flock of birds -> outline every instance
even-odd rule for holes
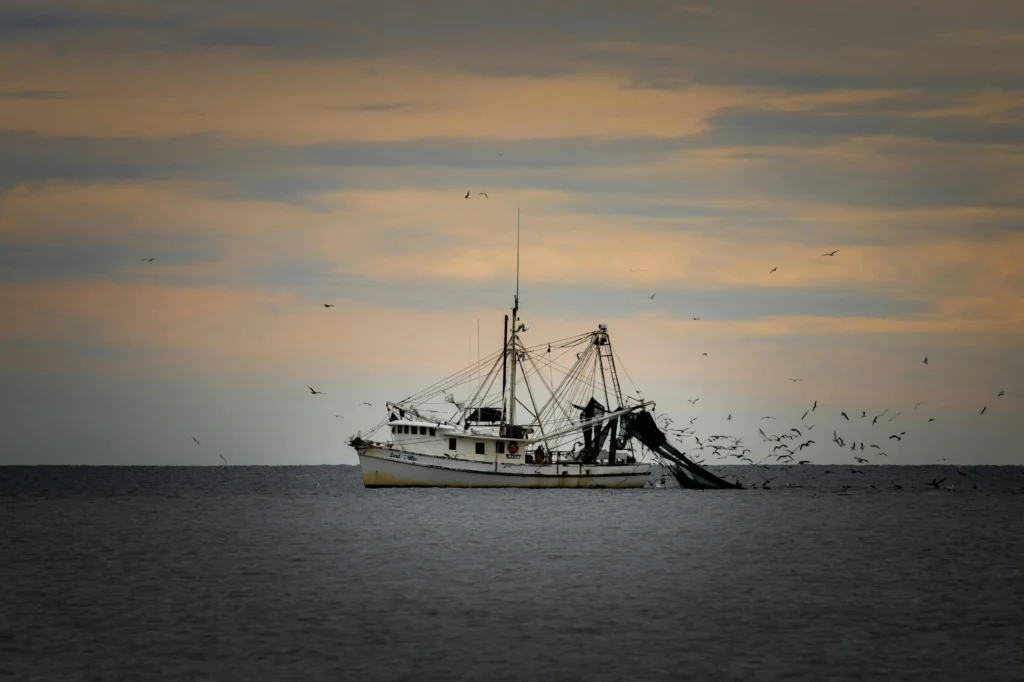
[[[665,414],[658,415],[657,420],[663,430],[673,435],[693,460],[699,465],[708,467],[733,462],[768,471],[788,471],[791,467],[816,464],[813,460],[800,458],[802,453],[819,443],[810,436],[818,423],[806,423],[819,409],[819,402],[815,399],[796,421],[799,426],[792,426],[774,433],[765,431],[765,426],[757,429],[764,450],[760,459],[741,437],[716,434],[701,438],[693,426],[699,417],[690,417],[687,427],[678,428],[670,417]],[[895,430],[887,436],[885,426],[903,415],[903,411],[890,415],[888,409],[870,416],[867,410],[862,410],[859,416],[852,419],[845,410],[840,410],[836,416],[850,423],[862,420],[872,435],[866,438],[842,434],[834,428],[830,440],[835,447],[853,453],[853,465],[831,465],[823,471],[828,475],[845,466],[851,475],[864,475],[859,466],[880,462],[889,455],[884,448],[902,442],[907,436],[907,430]],[[776,477],[763,480],[759,486],[756,482],[747,482],[748,487],[768,489]],[[946,479],[933,479],[923,483],[937,489]],[[760,416],[760,421],[778,421],[774,415]],[[969,475],[957,464],[956,473],[964,478]],[[696,406],[700,398],[686,399],[692,406]],[[994,394],[997,399],[1005,396],[1005,391],[1001,390]],[[913,405],[915,411],[927,402],[921,401]],[[901,485],[892,480],[893,489],[902,489]],[[725,419],[731,423],[734,417],[730,412]],[[948,458],[939,458],[936,463],[949,462]],[[853,486],[845,485],[841,489],[844,493]],[[929,417],[925,423],[936,422],[935,417]],[[715,462],[706,462],[704,457],[713,457]],[[983,415],[987,410],[987,404],[978,414]],[[955,490],[955,486],[947,485],[946,489]],[[796,383],[802,379],[789,379]],[[660,484],[666,483],[663,475]],[[928,365],[926,357],[922,362]]]
[[[698,417],[690,417],[688,427],[681,429],[674,428],[672,419],[662,413],[658,420],[663,429],[680,439],[693,439],[696,452],[704,454],[708,451],[721,463],[730,459],[755,467],[769,469],[770,463],[787,471],[789,467],[814,464],[813,460],[797,458],[806,449],[818,443],[809,436],[816,424],[805,425],[801,428],[793,427],[779,433],[766,433],[761,427],[757,430],[763,443],[772,447],[769,452],[755,462],[752,450],[744,446],[743,438],[721,435],[711,435],[702,440],[696,433],[693,426]],[[850,452],[868,454],[876,460],[889,456],[879,444],[856,438],[848,439],[833,429],[832,444],[845,449],[848,443]],[[848,470],[854,474],[864,474],[855,466],[868,464],[872,461],[865,456],[853,455],[855,464]],[[870,417],[870,426],[875,427],[888,413],[889,409]],[[803,423],[819,407],[816,399],[812,406],[803,413],[799,421]],[[890,434],[884,441],[902,442],[907,431]],[[930,480],[924,484],[938,489],[946,478]],[[841,248],[820,254],[820,257],[835,257]],[[768,489],[773,478],[763,480],[759,488]],[[312,396],[326,394],[306,385]],[[850,423],[848,412],[840,411],[838,415]],[[887,418],[887,422],[892,422],[904,413],[900,412]],[[861,410],[860,420],[869,419],[867,410]],[[697,464],[708,466],[699,454],[695,460]],[[147,257],[140,260],[151,263],[157,261],[157,257]],[[968,476],[958,465],[955,469],[960,476]],[[984,415],[989,407],[985,404],[977,414]],[[1004,397],[1005,391],[1001,390],[994,394],[996,398]],[[323,308],[335,308],[333,303],[322,303]],[[760,420],[775,420],[773,415],[765,415]],[[775,273],[780,267],[776,265],[769,270],[769,274]],[[921,401],[914,405],[914,410],[927,403]],[[467,191],[463,198],[470,199],[473,191]],[[476,195],[489,198],[486,192],[479,191]],[[219,453],[222,464],[227,465],[227,459]],[[694,406],[700,398],[687,399]],[[929,366],[929,359],[926,355],[921,362]],[[891,481],[895,489],[903,489],[895,481]],[[645,269],[630,269],[629,272],[645,272]],[[801,378],[791,378],[790,382],[801,382]],[[655,300],[656,291],[646,298]],[[845,492],[852,486],[844,485],[841,490]],[[732,422],[733,416],[730,412],[726,420]],[[825,469],[824,474],[833,474],[833,470]],[[196,445],[200,446],[199,439],[192,437]],[[359,405],[373,407],[368,401]],[[928,423],[936,421],[934,417],[929,417]],[[334,418],[345,418],[340,414],[335,414]],[[693,321],[699,321],[700,317],[692,317]],[[750,487],[759,487],[755,482]]]

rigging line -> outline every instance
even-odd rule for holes
[[[407,398],[399,402],[405,402],[413,400],[431,392],[437,392],[439,386],[445,385],[449,382],[458,377],[465,375],[467,379],[471,379],[476,368],[476,364],[469,367],[463,368],[452,374],[436,382]],[[482,362],[488,362],[492,360],[492,356],[500,356],[502,351],[498,351],[485,357]]]
[[[498,354],[491,368],[469,400],[468,407],[472,408],[475,405],[479,406],[478,404],[487,394],[497,374],[498,361],[502,358]],[[484,387],[486,381],[486,391]]]
[[[554,396],[555,390],[552,386],[545,381],[542,371],[538,367],[531,354],[526,356],[528,360],[543,384],[544,384],[550,395]],[[540,422],[540,416],[547,411],[548,405],[552,402],[550,398],[538,412],[538,422]],[[569,416],[563,406],[556,401],[556,405],[562,410],[566,417]]]
[[[638,388],[631,378],[623,363],[622,362],[621,357],[616,357],[616,364],[619,369],[621,369],[626,376],[635,393],[639,395],[639,391]],[[612,347],[610,339],[608,340],[610,351],[614,353],[614,349]]]

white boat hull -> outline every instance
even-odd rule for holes
[[[524,464],[498,464],[437,457],[377,446],[357,447],[364,487],[456,487],[573,488],[642,488],[648,481],[650,470],[648,462],[610,466],[569,465],[565,464],[539,466]]]

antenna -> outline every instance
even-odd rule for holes
[[[520,209],[517,207],[517,257],[516,280],[516,301],[518,305],[520,269]]]

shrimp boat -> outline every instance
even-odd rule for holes
[[[358,433],[347,441],[358,453],[364,487],[642,488],[649,482],[653,462],[666,467],[684,488],[739,488],[700,467],[670,444],[652,416],[656,401],[643,399],[638,389],[624,395],[619,378],[619,367],[607,326],[566,338],[532,345],[523,342],[529,328],[520,318],[517,253],[517,285],[511,316],[505,314],[503,348],[420,392],[402,400],[386,403],[387,417],[367,434]],[[457,401],[456,392],[466,397]]]

